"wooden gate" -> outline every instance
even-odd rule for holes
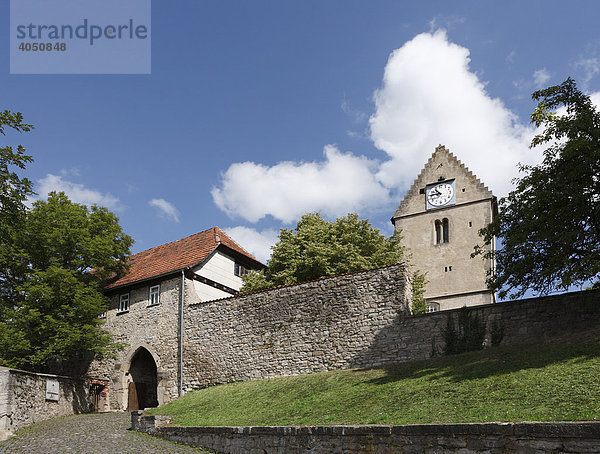
[[[146,383],[140,383],[130,382],[128,388],[128,411],[131,411],[143,409],[146,407]]]
[[[104,403],[103,392],[105,388],[103,384],[94,383],[90,384],[89,397],[89,408],[90,412],[96,412],[104,410]]]

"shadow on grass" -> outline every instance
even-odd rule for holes
[[[577,362],[600,356],[600,332],[595,330],[568,336],[554,338],[543,342],[495,347],[483,350],[455,355],[450,355],[424,360],[413,361],[381,367],[385,372],[385,376],[368,381],[374,384],[382,384],[412,378],[430,377],[439,379],[443,378],[456,382],[467,380],[479,379],[506,374],[528,369],[543,368],[551,364],[565,362],[575,359]]]

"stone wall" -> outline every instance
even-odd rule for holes
[[[88,411],[87,381],[78,381],[67,377],[44,374],[38,374],[4,367],[0,367],[0,440],[4,439],[19,429],[40,421],[60,416],[82,413]],[[58,401],[46,400],[46,383],[49,379],[59,381],[59,394]]]
[[[183,343],[183,391],[229,382],[303,374],[328,370],[374,366],[417,359],[425,359],[442,352],[444,347],[444,332],[449,317],[457,318],[458,310],[411,316],[407,310],[410,299],[410,281],[403,263],[382,268],[327,278],[257,293],[200,303],[192,280],[185,279],[184,336]],[[147,283],[130,289],[130,310],[126,313],[117,314],[118,292],[113,295],[105,326],[116,338],[128,345],[116,358],[93,364],[88,373],[89,377],[110,380],[110,410],[123,410],[127,408],[128,383],[131,379],[130,369],[136,353],[146,349],[156,364],[158,403],[162,405],[178,396],[179,364],[178,314],[181,278],[170,276],[161,281]],[[486,343],[490,344],[492,327],[496,325],[504,330],[503,344],[525,342],[600,326],[600,291],[587,291],[472,307],[467,310],[481,319],[487,328]],[[148,288],[157,283],[161,284],[160,304],[148,307]]]
[[[426,359],[442,353],[445,346],[444,333],[450,316],[455,323],[461,310],[466,310],[480,319],[485,326],[486,332],[484,343],[490,346],[492,329],[495,325],[503,331],[501,345],[515,344],[534,341],[600,327],[600,290],[569,293],[544,297],[518,300],[419,315],[400,314],[395,320],[376,334],[370,347],[361,354],[366,358],[379,354],[382,350],[393,351],[392,357],[388,357],[389,362],[400,362],[418,359]]]
[[[132,427],[137,430],[170,440],[222,453],[234,454],[295,453],[380,453],[401,452],[407,454],[430,452],[457,453],[558,453],[600,452],[600,422],[520,423],[488,423],[454,424],[341,426],[215,427],[184,427],[162,426],[171,422],[167,417],[141,416],[141,412],[132,414]]]
[[[515,344],[539,340],[600,327],[600,290],[567,293],[543,297],[503,302],[481,306],[466,308],[469,313],[478,317],[484,324],[486,329],[485,344],[491,345],[491,332],[495,324],[503,331],[501,345]],[[400,347],[397,351],[397,362],[414,359],[424,359],[442,353],[444,346],[444,332],[449,316],[456,322],[460,309],[445,311],[414,316],[401,316],[394,325],[379,333],[380,343],[385,343],[387,339],[396,339]],[[379,348],[375,343],[374,348]]]
[[[116,291],[112,294],[109,307],[103,328],[112,333],[114,341],[123,343],[125,347],[118,353],[116,358],[107,359],[101,362],[93,362],[87,372],[89,377],[110,380],[110,409],[115,410],[125,410],[127,406],[127,385],[131,380],[130,367],[135,354],[143,348],[148,351],[156,364],[157,372],[157,397],[160,405],[172,400],[178,396],[178,325],[180,277],[171,277],[164,280],[147,282],[135,287],[130,287],[123,291]],[[160,301],[158,305],[149,306],[149,287],[160,284]],[[130,306],[128,312],[119,312],[118,307],[120,294],[129,293]]]
[[[411,288],[404,264],[396,264],[387,267],[339,276],[242,296],[191,305],[186,308],[184,339],[184,390],[220,383],[308,373],[342,368],[376,366],[397,360],[398,338],[381,343],[378,338],[406,312],[410,299]]]
[[[378,366],[383,364],[428,358],[441,353],[444,348],[444,333],[449,317],[457,320],[459,309],[414,316],[407,313],[406,309],[410,296],[410,285],[403,265],[398,264],[378,269],[345,275],[243,296],[192,305],[186,308],[184,340],[184,391],[220,383],[309,373],[335,369]],[[478,317],[486,327],[485,343],[490,345],[492,328],[497,325],[503,332],[502,344],[515,344],[600,327],[600,291],[586,291],[471,307],[466,310]]]

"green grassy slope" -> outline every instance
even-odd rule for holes
[[[336,371],[308,375],[221,385],[189,393],[183,397],[152,412],[173,415],[175,425],[266,425],[395,424],[448,422],[591,420],[600,418],[600,332],[589,332],[574,336],[526,345],[492,348],[487,350],[406,363],[378,369]]]

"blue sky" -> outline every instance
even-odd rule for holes
[[[445,144],[499,196],[507,194],[518,162],[537,162],[540,153],[526,148],[534,131],[529,124],[532,91],[574,77],[582,89],[598,98],[600,65],[599,2],[588,0],[567,5],[565,1],[434,1],[428,2],[382,1],[152,1],[152,73],[148,75],[9,75],[9,1],[1,0],[0,12],[5,24],[0,30],[4,46],[0,46],[2,108],[21,112],[37,129],[23,136],[7,135],[7,143],[22,143],[36,159],[26,171],[41,197],[50,190],[65,190],[75,202],[104,204],[117,213],[126,232],[135,239],[134,253],[218,225],[264,261],[280,227],[292,227],[303,212],[318,211],[329,218],[356,211],[386,234],[393,233],[389,218],[436,145]]]

